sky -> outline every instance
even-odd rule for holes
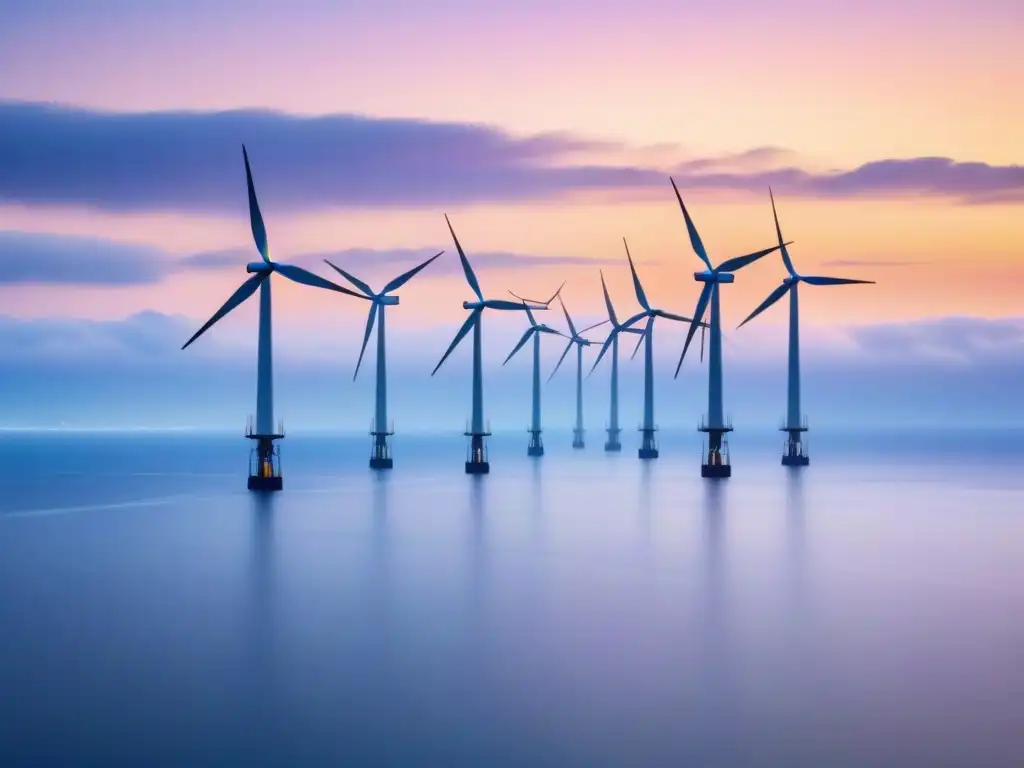
[[[376,287],[443,248],[446,254],[403,288],[388,323],[395,421],[424,429],[461,422],[468,411],[470,349],[460,349],[433,380],[428,375],[465,316],[460,302],[471,297],[443,218],[448,213],[489,297],[550,294],[559,285],[578,326],[603,319],[599,269],[622,315],[637,309],[622,241],[625,236],[652,302],[681,315],[692,311],[700,288],[691,275],[699,267],[668,179],[675,178],[714,262],[775,244],[769,186],[800,272],[874,280],[876,286],[806,287],[800,301],[808,415],[826,423],[1024,423],[1024,407],[1011,396],[1024,350],[1024,167],[1021,162],[1024,5],[1007,0],[719,2],[489,2],[182,0],[0,3],[0,357],[1,427],[235,426],[254,408],[256,301],[239,308],[184,353],[179,348],[246,277],[244,264],[259,257],[250,234],[241,147],[248,147],[273,257],[330,275],[323,258],[333,259]],[[370,419],[370,369],[350,381],[365,323],[365,303],[279,280],[273,289],[278,415],[297,424],[359,428]],[[743,270],[723,292],[727,399],[737,421],[774,425],[784,408],[786,308],[781,303],[741,330],[734,329],[785,275],[774,254]],[[529,355],[500,364],[523,330],[523,317],[488,317],[485,341],[491,417],[501,426],[518,428],[528,419]],[[704,411],[706,369],[695,359],[672,379],[686,329],[669,324],[657,331],[659,421],[690,426]],[[550,386],[548,413],[569,423],[573,371],[568,362]],[[600,370],[588,384],[588,420],[603,426],[607,386]],[[639,380],[639,362],[624,365],[627,386]],[[544,349],[546,373],[562,351]],[[557,308],[547,321],[565,327]]]

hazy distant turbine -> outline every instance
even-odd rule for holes
[[[605,320],[585,328],[578,332],[575,327],[560,295],[558,297],[570,331],[569,341],[549,379],[553,377],[574,344],[577,348],[576,401],[576,416],[573,441],[573,448],[581,449],[585,447],[584,436],[582,380],[582,358],[583,348],[593,343],[581,335],[610,321]]]
[[[326,263],[359,289],[371,303],[363,341],[353,379],[357,377],[369,338],[376,319],[377,323],[377,348],[375,402],[375,416],[371,434],[375,438],[369,466],[374,469],[391,469],[394,462],[386,439],[394,433],[387,416],[386,356],[385,345],[385,307],[399,305],[399,297],[387,295],[402,286],[441,255],[442,251],[429,259],[392,280],[379,293],[375,293],[366,283],[325,259]]]

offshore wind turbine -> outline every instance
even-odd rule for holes
[[[533,341],[532,396],[531,424],[529,430],[531,436],[528,448],[528,455],[532,457],[539,457],[544,455],[543,443],[541,437],[541,398],[540,375],[540,338],[542,334],[565,335],[545,324],[538,324],[535,319],[527,303],[539,304],[543,303],[546,308],[561,291],[561,286],[547,302],[537,302],[522,298],[510,291],[517,298],[523,301],[530,324],[530,326],[503,363],[504,366],[532,337]]]
[[[773,196],[769,189],[779,247],[788,276],[738,327],[741,327],[789,293],[788,391],[786,421],[781,430],[787,433],[786,447],[782,457],[782,465],[787,466],[809,466],[809,459],[801,434],[808,431],[808,425],[801,413],[800,389],[799,329],[798,287],[800,283],[816,286],[860,284],[874,284],[874,281],[818,276],[808,276],[797,274],[783,239]]]
[[[610,415],[607,430],[608,439],[605,444],[605,450],[609,452],[617,452],[621,451],[619,419],[618,394],[618,334],[622,332],[638,334],[643,334],[642,330],[619,323],[603,275],[603,271],[599,270],[605,302],[612,328],[596,359],[589,375],[591,375],[610,347],[612,351],[610,394]]]
[[[657,459],[659,454],[655,436],[656,427],[654,419],[653,364],[653,333],[655,320],[659,317],[680,322],[693,323],[694,319],[670,313],[663,310],[651,307],[642,286],[624,238],[624,243],[631,272],[637,300],[643,311],[626,321],[625,325],[630,326],[644,318],[648,319],[632,356],[636,356],[641,344],[645,344],[644,400],[643,423],[641,429],[642,440],[638,453],[640,459]],[[705,324],[697,322],[703,328]]]
[[[271,275],[277,273],[294,282],[335,291],[360,298],[366,298],[297,266],[278,263],[270,259],[266,230],[257,199],[247,152],[243,144],[243,156],[246,172],[251,230],[262,261],[248,263],[245,270],[251,275],[225,303],[183,346],[183,350],[199,338],[203,333],[260,289],[257,365],[257,399],[255,429],[250,421],[246,431],[246,438],[256,441],[256,459],[255,468],[250,460],[249,490],[268,491],[281,490],[283,483],[279,463],[279,453],[273,442],[284,438],[283,425],[279,423],[275,429],[273,409],[272,333],[271,320]]]
[[[697,429],[701,432],[708,434],[707,452],[702,459],[702,478],[726,478],[732,476],[727,441],[723,442],[724,435],[734,430],[731,424],[726,423],[723,406],[723,379],[720,298],[720,285],[735,282],[735,272],[781,247],[777,246],[726,260],[717,267],[713,267],[700,237],[675,184],[674,180],[670,179],[685,220],[692,248],[707,269],[694,273],[694,280],[704,283],[675,374],[677,378],[686,353],[696,331],[710,305],[709,393],[707,417]]]
[[[563,310],[570,332],[569,341],[549,379],[553,377],[574,344],[577,348],[576,403],[576,420],[573,435],[573,448],[580,449],[585,448],[584,437],[583,414],[582,379],[582,360],[583,348],[593,343],[581,335],[610,321],[605,320],[585,328],[578,333],[559,293],[558,298]]]
[[[483,414],[482,359],[482,318],[484,309],[522,311],[529,309],[527,303],[495,299],[485,300],[478,281],[446,214],[445,219],[457,249],[467,282],[478,299],[473,302],[463,302],[463,307],[470,313],[432,373],[433,376],[469,331],[473,329],[473,356],[472,411],[470,427],[464,434],[470,438],[470,446],[465,468],[467,474],[487,474],[489,470],[484,438],[491,434],[485,430]],[[534,306],[533,309],[547,309],[547,306]]]
[[[441,255],[442,251],[434,256],[390,281],[379,293],[374,292],[367,284],[325,258],[325,262],[363,293],[371,303],[362,346],[353,378],[357,377],[366,348],[376,320],[377,328],[375,415],[371,433],[374,440],[369,465],[371,469],[392,469],[393,460],[387,438],[394,434],[387,417],[387,398],[385,332],[385,307],[399,305],[399,297],[388,295],[393,291],[397,290]]]

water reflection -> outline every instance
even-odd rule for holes
[[[370,602],[369,609],[371,616],[383,625],[380,628],[382,638],[391,637],[387,627],[384,623],[390,614],[392,586],[391,581],[391,540],[389,510],[392,490],[392,478],[390,472],[375,472],[372,477],[370,512],[372,516],[370,527],[371,544],[370,549],[371,565],[368,576],[369,589],[367,596]]]
[[[653,525],[654,507],[656,503],[654,491],[653,469],[653,461],[645,460],[640,462],[639,503],[639,522],[641,542],[646,553],[650,551],[653,537],[652,533]]]
[[[788,579],[787,590],[793,597],[795,607],[803,604],[805,599],[806,537],[805,524],[804,472],[798,467],[788,467],[786,482],[786,555]]]
[[[476,616],[482,608],[483,596],[488,574],[488,557],[486,537],[486,510],[487,478],[479,475],[472,475],[467,478],[469,482],[469,519],[468,523],[469,541],[468,551],[470,567],[469,592],[471,612]]]

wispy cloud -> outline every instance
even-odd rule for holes
[[[435,206],[545,199],[579,192],[665,190],[670,172],[686,190],[721,190],[762,194],[769,185],[788,195],[819,197],[903,197],[936,196],[980,204],[1024,199],[1024,166],[966,162],[940,157],[878,159],[851,169],[815,171],[798,166],[793,152],[767,146],[729,155],[651,164],[573,162],[574,156],[610,156],[617,145],[560,132],[520,137],[487,125],[341,114],[305,118],[266,110],[118,113],[34,103],[0,101],[0,201],[31,205],[76,205],[111,211],[165,210],[243,214],[245,206],[239,146],[245,141],[251,152],[258,189],[265,206],[286,211],[347,207]]]
[[[935,263],[927,260],[916,261],[912,260],[904,260],[882,259],[877,260],[857,259],[835,259],[822,262],[823,266],[828,267],[850,267],[854,268],[869,267],[893,267],[916,266],[924,266]]]
[[[210,251],[187,255],[171,254],[145,244],[54,234],[0,230],[0,286],[20,284],[53,285],[132,286],[158,283],[171,274],[190,271],[241,270],[252,258],[252,251],[240,248]],[[378,249],[362,248],[301,254],[286,260],[329,277],[335,274],[323,261],[327,259],[361,277],[386,279],[395,276],[441,251],[445,252],[422,277],[462,275],[461,267],[454,247],[425,246],[418,248]],[[506,252],[472,253],[471,260],[476,271],[563,268],[591,268],[611,264],[621,264],[619,260],[568,255],[541,255]]]

